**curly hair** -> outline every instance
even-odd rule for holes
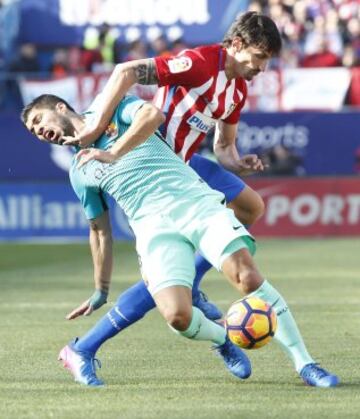
[[[238,16],[229,29],[223,39],[222,44],[226,48],[230,46],[235,37],[239,37],[247,48],[249,46],[254,46],[259,48],[270,54],[272,56],[277,56],[280,52],[282,44],[280,33],[276,25],[272,19],[257,12],[251,11]]]

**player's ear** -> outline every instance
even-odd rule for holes
[[[55,107],[55,109],[56,111],[64,114],[66,112],[67,108],[67,106],[62,102],[58,102]]]
[[[233,48],[234,52],[238,52],[243,48],[244,44],[241,38],[237,36],[233,38],[231,46]]]

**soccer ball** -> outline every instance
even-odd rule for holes
[[[277,325],[277,317],[275,312],[269,304],[259,298],[253,297],[249,297],[238,300],[231,305],[226,315],[225,322],[227,333],[231,342],[240,347],[246,349],[256,349],[264,346],[273,338]]]

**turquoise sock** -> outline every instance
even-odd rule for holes
[[[204,314],[196,307],[193,306],[192,311],[192,319],[190,324],[188,328],[184,331],[179,331],[170,326],[173,331],[178,334],[190,339],[198,340],[203,341],[211,341],[216,344],[220,345],[224,343],[226,339],[226,333],[225,328],[218,324],[206,318]]]
[[[291,313],[284,299],[278,291],[266,280],[265,280],[261,286],[255,291],[248,295],[260,298],[272,305],[277,314],[278,325],[274,338],[281,346],[293,361],[293,362],[298,373],[306,364],[313,363],[314,361],[308,352],[294,318]]]

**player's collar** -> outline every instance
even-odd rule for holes
[[[224,71],[225,69],[225,65],[226,57],[227,53],[225,48],[224,47],[220,47],[219,52],[219,71]]]

